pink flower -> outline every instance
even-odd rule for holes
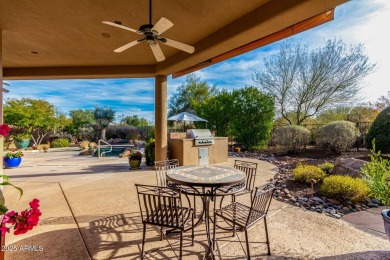
[[[4,214],[3,223],[7,223],[13,225],[16,223],[16,219],[18,215],[18,213],[14,211],[9,211],[11,212],[8,212]]]
[[[8,135],[9,130],[10,132],[10,127],[6,124],[1,124],[0,127],[0,135],[4,135],[2,136],[7,137]]]
[[[29,203],[30,207],[34,209],[39,207],[39,200],[35,198],[36,199],[34,199]]]
[[[23,234],[33,229],[33,227],[38,225],[40,216],[43,215],[39,209],[39,199],[33,199],[29,204],[30,208],[23,211],[20,214],[14,211],[11,211],[5,214],[4,215],[3,223],[12,225],[14,229],[14,234],[16,235]],[[9,232],[10,228],[4,226],[0,231],[5,234],[5,232]]]

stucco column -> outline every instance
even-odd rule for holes
[[[155,78],[155,161],[167,160],[167,144],[168,146],[167,139],[167,76],[161,75],[157,75]]]

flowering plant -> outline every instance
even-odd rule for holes
[[[3,135],[1,136],[7,137],[9,132],[11,129],[7,124],[1,124],[0,127],[0,135]]]
[[[142,158],[142,153],[139,151],[132,151],[132,153],[130,155],[130,159],[136,159],[141,160]]]
[[[0,231],[2,235],[9,233],[11,228],[15,229],[14,230],[14,235],[24,234],[30,230],[35,226],[37,226],[41,212],[39,209],[39,199],[33,199],[29,204],[30,208],[19,213],[14,211],[9,211],[5,204],[5,199],[1,188],[0,190],[0,215],[4,215],[2,222],[0,226]],[[0,175],[3,179],[3,182],[0,183],[0,186],[12,186],[19,191],[21,198],[23,194],[23,189],[13,185],[9,181],[9,177],[5,175]]]
[[[12,150],[8,152],[7,152],[4,157],[5,158],[10,158],[8,159],[14,158],[18,158],[24,156],[23,152],[21,151],[16,151]]]
[[[18,141],[22,141],[31,139],[31,135],[28,133],[22,133],[24,134],[19,134],[14,137],[15,140]]]
[[[12,226],[14,229],[14,235],[23,234],[33,229],[33,227],[38,225],[39,219],[41,215],[41,211],[39,209],[39,199],[33,199],[29,204],[30,208],[19,213],[14,211],[7,212],[4,216],[3,223],[12,225],[9,227],[5,226],[0,228],[0,229],[4,235],[7,231],[9,233]]]

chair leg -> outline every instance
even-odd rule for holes
[[[233,211],[233,235],[231,236],[235,237],[236,233],[236,223],[235,225],[236,218],[236,214],[235,201],[235,197],[236,196],[232,195]]]
[[[141,259],[144,259],[145,258],[144,249],[145,240],[146,230],[146,224],[144,224],[143,227],[143,236],[142,240],[141,255]]]
[[[216,246],[216,225],[217,221],[216,223],[217,219],[216,211],[214,208],[214,215],[213,222],[214,220],[213,227],[213,237],[212,242],[213,250],[215,250]]]
[[[271,255],[270,248],[270,244],[267,225],[266,219],[266,215],[264,218],[265,231],[266,233],[266,238],[267,250],[268,250],[267,254],[270,255]]]
[[[161,227],[160,230],[160,241],[164,240],[163,239],[163,227]]]
[[[180,248],[179,259],[181,260],[182,258],[182,250],[183,236],[183,230],[181,230],[180,235]]]
[[[250,253],[249,242],[247,229],[245,227],[245,236],[247,251],[247,259],[250,260],[251,258]]]
[[[191,244],[193,247],[194,243],[194,235],[195,237],[194,232],[194,224],[195,210],[192,215],[192,242]]]

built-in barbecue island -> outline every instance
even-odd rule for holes
[[[214,137],[209,129],[188,129],[187,133],[183,132],[177,133],[169,133],[168,140],[169,159],[178,159],[181,166],[190,165],[206,165],[227,162],[228,158],[228,137]]]

